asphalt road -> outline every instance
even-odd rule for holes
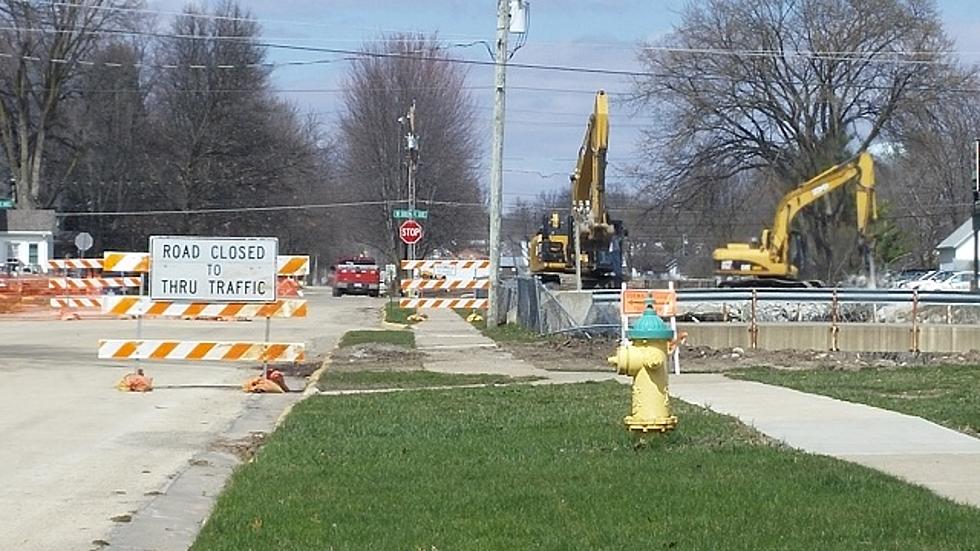
[[[113,386],[134,363],[102,361],[95,358],[99,338],[136,338],[135,321],[0,321],[0,520],[0,549],[90,549],[99,547],[113,529],[167,488],[195,455],[209,448],[246,411],[249,400],[260,400],[265,408],[283,408],[287,402],[274,395],[255,397],[232,389],[210,388],[206,385],[239,384],[255,371],[235,363],[142,363],[159,388],[148,394],[118,392]],[[307,319],[272,320],[272,341],[307,343],[307,357],[328,353],[342,333],[352,328],[377,326],[382,300],[362,297],[331,298],[327,289],[309,289],[310,315]],[[263,321],[233,322],[153,320],[144,322],[142,337],[196,340],[263,340],[265,325]]]

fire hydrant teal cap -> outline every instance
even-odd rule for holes
[[[648,304],[644,312],[629,330],[628,335],[631,340],[670,340],[674,338],[674,332],[656,313],[651,304]]]

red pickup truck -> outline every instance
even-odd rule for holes
[[[340,259],[334,267],[333,286],[333,296],[337,297],[347,294],[364,294],[376,297],[380,294],[381,273],[377,264],[372,257],[360,257]]]

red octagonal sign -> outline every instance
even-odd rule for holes
[[[399,237],[404,243],[410,245],[418,243],[422,239],[423,233],[423,228],[419,223],[412,219],[408,219],[401,224],[399,230]]]

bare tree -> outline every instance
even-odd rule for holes
[[[776,196],[881,139],[890,121],[904,111],[934,99],[938,91],[963,80],[948,59],[951,42],[944,33],[934,0],[701,0],[690,3],[677,27],[664,39],[641,50],[639,58],[651,76],[635,81],[637,106],[658,112],[660,124],[646,132],[644,146],[650,158],[644,179],[656,183],[648,186],[676,205],[697,204],[729,184],[737,174],[752,174]],[[856,250],[839,231],[848,217],[846,206],[851,203],[838,195],[801,215],[798,221],[817,256],[802,268],[811,275],[833,279]]]
[[[11,55],[0,61],[0,138],[8,167],[18,186],[18,208],[33,209],[51,205],[58,194],[42,177],[48,133],[59,115],[60,104],[72,92],[71,83],[81,70],[80,62],[96,47],[103,31],[126,21],[130,16],[128,11],[118,9],[137,6],[138,2],[131,0],[107,0],[56,2],[37,2],[21,0],[3,0],[0,4],[0,45]]]
[[[978,89],[975,83],[960,90],[951,90],[939,101],[920,104],[916,109],[897,118],[890,129],[898,143],[885,158],[883,179],[888,184],[882,187],[881,197],[886,206],[884,216],[901,233],[906,255],[898,260],[903,264],[917,267],[933,265],[934,247],[957,227],[969,218],[975,157],[974,143],[980,127],[980,93],[969,91]]]
[[[479,156],[474,101],[465,88],[465,72],[451,62],[435,40],[419,36],[395,35],[364,47],[372,54],[352,62],[346,85],[345,108],[340,118],[338,145],[343,173],[344,197],[353,202],[382,203],[353,207],[345,212],[352,247],[370,247],[392,262],[401,256],[392,209],[405,207],[407,197],[405,136],[408,130],[400,120],[415,102],[416,133],[419,137],[418,205],[430,211],[420,252],[442,247],[458,250],[484,234],[486,226],[482,197],[476,173]]]
[[[265,49],[258,44],[259,26],[236,2],[220,3],[208,17],[190,9],[172,23],[174,34],[182,38],[165,40],[158,53],[165,70],[157,79],[156,91],[151,97],[154,117],[161,137],[159,186],[156,191],[157,204],[181,210],[239,207],[244,211],[222,215],[184,216],[170,222],[183,231],[222,234],[262,233],[271,236],[283,229],[283,214],[264,212],[253,207],[300,204],[314,197],[307,186],[321,181],[317,172],[319,165],[318,124],[304,120],[296,108],[275,98],[265,62]]]

